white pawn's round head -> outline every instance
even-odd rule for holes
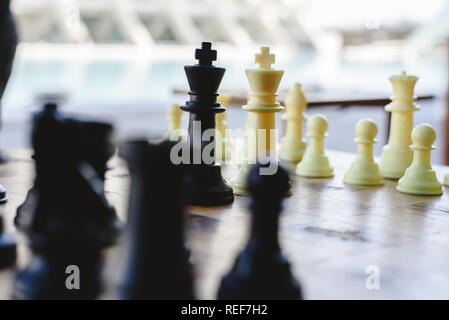
[[[374,140],[378,132],[378,129],[376,124],[373,120],[369,119],[363,119],[359,121],[358,122],[355,128],[355,133],[358,139],[361,140]]]
[[[434,142],[436,139],[436,133],[432,126],[428,124],[424,123],[424,124],[417,125],[412,131],[411,135],[412,141],[415,146],[430,147],[431,147]]]
[[[327,119],[324,115],[320,114],[316,114],[314,115],[308,119],[307,124],[307,128],[309,133],[315,134],[322,135],[327,131],[328,127],[328,123]]]

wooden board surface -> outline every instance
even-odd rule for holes
[[[446,187],[442,196],[432,197],[403,194],[395,191],[396,181],[387,181],[384,187],[356,187],[343,184],[342,177],[355,155],[328,150],[331,163],[335,168],[335,177],[331,179],[310,179],[294,176],[293,196],[286,199],[281,224],[281,244],[292,265],[294,273],[302,284],[306,299],[449,299],[449,191]],[[213,299],[222,275],[229,270],[237,253],[245,243],[249,219],[247,198],[237,196],[233,205],[211,208],[188,207],[187,238],[195,265],[196,292],[199,298]],[[11,162],[0,166],[0,181],[7,189],[9,201],[0,207],[6,218],[8,231],[15,232],[12,223],[16,208],[22,203],[31,184],[34,173],[30,150],[12,150],[7,153]],[[107,174],[106,190],[108,199],[116,208],[120,216],[125,219],[129,178],[124,162],[115,157],[111,162],[112,169]],[[10,298],[14,270],[0,271],[0,299]],[[368,275],[365,270],[370,266],[379,269],[380,289],[368,290],[365,284]],[[18,268],[25,266],[29,258],[25,238],[17,233],[20,243]],[[233,165],[223,165],[223,174],[228,179],[236,173],[237,168]],[[440,182],[448,167],[435,166]]]

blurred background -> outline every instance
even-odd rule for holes
[[[187,94],[173,94],[174,90],[188,90],[183,65],[194,63],[194,51],[202,41],[211,41],[218,54],[216,65],[224,66],[227,70],[219,92],[246,97],[249,87],[243,70],[254,65],[254,55],[262,45],[269,46],[276,55],[275,67],[286,71],[280,86],[280,99],[297,82],[302,84],[307,98],[314,101],[365,98],[388,98],[392,93],[389,77],[402,71],[419,76],[415,91],[418,96],[431,95],[433,99],[419,101],[422,109],[414,114],[415,124],[427,122],[433,125],[438,135],[433,163],[445,163],[448,74],[449,0],[374,0],[360,1],[352,0],[75,0],[11,0],[11,8],[16,21],[20,41],[11,78],[3,100],[3,127],[0,133],[0,148],[20,148],[28,145],[27,127],[30,113],[40,106],[41,101],[51,97],[60,101],[64,110],[91,117],[108,119],[116,125],[118,139],[139,133],[149,135],[161,134],[167,129],[166,110],[170,104],[186,102]],[[354,127],[360,118],[373,118],[379,125],[379,134],[375,152],[378,156],[387,138],[387,115],[382,106],[352,106],[345,108],[337,105],[309,108],[308,114],[323,113],[329,118],[329,137],[326,142],[326,148],[355,152]],[[228,107],[229,128],[243,128],[247,116],[239,104]]]

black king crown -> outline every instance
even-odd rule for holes
[[[190,113],[189,124],[190,162],[187,167],[186,180],[187,188],[186,203],[194,205],[199,205],[210,206],[227,204],[233,202],[233,192],[231,187],[226,184],[221,174],[221,166],[215,163],[215,145],[211,155],[213,159],[212,163],[203,159],[203,151],[205,147],[211,143],[215,144],[215,137],[208,141],[203,141],[202,138],[205,131],[209,129],[215,129],[215,114],[224,112],[225,108],[221,106],[217,101],[218,89],[225,72],[224,68],[216,67],[211,63],[217,59],[217,51],[211,49],[211,43],[203,41],[201,49],[196,49],[195,53],[195,57],[200,63],[184,67],[190,89],[189,93],[190,99],[181,109]],[[194,163],[193,156],[195,152],[201,154],[201,158],[200,163]]]
[[[220,113],[225,111],[225,108],[221,107],[216,101],[218,88],[222,80],[225,70],[224,68],[216,67],[211,63],[217,59],[217,51],[211,49],[211,43],[203,41],[201,49],[196,49],[195,53],[195,57],[199,62],[198,64],[186,66],[184,68],[189,83],[190,89],[189,93],[190,97],[190,101],[186,102],[186,106],[181,107],[184,111],[191,112],[202,110],[212,113]]]

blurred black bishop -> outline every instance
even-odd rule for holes
[[[190,113],[189,123],[190,159],[186,174],[186,188],[185,203],[193,205],[207,206],[222,205],[232,203],[234,199],[232,188],[224,181],[221,172],[221,168],[219,164],[215,163],[215,114],[224,112],[225,108],[221,106],[217,101],[217,91],[225,72],[224,68],[217,67],[211,64],[217,57],[217,51],[211,49],[211,43],[203,41],[201,49],[196,49],[195,58],[200,62],[195,65],[190,65],[184,67],[190,88],[189,94],[191,99],[180,109]]]

